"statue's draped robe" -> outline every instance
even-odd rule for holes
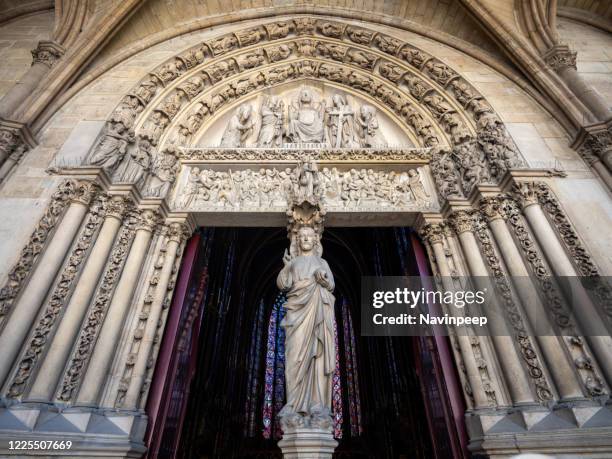
[[[329,413],[331,408],[332,379],[335,368],[334,314],[334,297],[330,290],[333,290],[333,276],[326,261],[316,255],[295,257],[280,273],[277,280],[278,288],[288,292],[285,306],[287,313],[281,324],[286,331],[285,352],[285,363],[287,398],[287,403],[283,411],[308,415],[315,413]],[[331,285],[329,291],[315,281],[314,274],[316,270],[324,270]]]
[[[320,112],[312,108],[303,107],[299,109],[296,118],[289,120],[288,133],[293,142],[314,143],[323,143],[325,135],[323,121]]]

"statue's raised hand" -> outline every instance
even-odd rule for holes
[[[289,265],[291,261],[291,257],[287,250],[288,249],[285,249],[283,258],[283,262],[285,266]]]

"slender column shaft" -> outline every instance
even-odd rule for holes
[[[497,350],[497,356],[500,362],[513,403],[534,403],[535,400],[515,346],[506,324],[497,314],[490,314],[489,319],[490,329],[493,335],[492,340]],[[483,260],[470,224],[469,229],[464,228],[458,231],[461,245],[466,256],[469,269],[475,280],[476,286],[481,290],[487,289],[487,285],[481,285],[484,278],[488,277],[489,273]],[[496,309],[501,310],[499,304]]]
[[[101,275],[105,266],[114,241],[121,224],[122,215],[125,209],[125,202],[123,197],[114,197],[111,201],[111,209],[107,213],[102,227],[73,293],[44,360],[39,371],[30,393],[29,398],[36,400],[51,400],[54,391],[82,322]]]
[[[599,120],[603,121],[610,117],[612,113],[606,103],[604,99],[593,87],[586,83],[582,77],[574,67],[568,66],[559,69],[558,73],[572,91],[584,104],[588,106]]]
[[[135,408],[138,403],[140,392],[146,373],[146,369],[150,356],[162,311],[163,303],[167,295],[167,291],[181,238],[181,231],[182,225],[174,223],[171,227],[171,233],[166,248],[166,252],[162,267],[147,321],[134,367],[124,402],[125,408]]]
[[[535,326],[538,315],[536,308],[544,309],[533,284],[532,286],[527,269],[507,226],[501,216],[489,220],[490,226],[503,258],[510,274],[520,280],[516,290],[531,323]],[[583,396],[581,386],[576,373],[572,368],[563,349],[564,345],[559,337],[553,336],[537,336],[537,340],[548,363],[548,368],[551,372],[561,398],[577,398]],[[523,288],[522,282],[530,284],[529,288]]]
[[[132,300],[151,238],[154,222],[154,214],[146,211],[142,220],[149,219],[142,226],[137,229],[130,251],[110,305],[77,398],[77,402],[81,404],[92,404],[96,402],[104,385],[107,373],[114,355],[113,351],[119,338],[129,306]]]
[[[56,276],[79,228],[87,212],[88,206],[83,201],[73,201],[67,210],[52,239],[42,255],[22,295],[18,300],[0,338],[0,346],[2,357],[0,361],[0,382],[4,381],[29,331],[30,327]]]
[[[490,406],[483,389],[477,365],[473,356],[471,345],[469,340],[469,336],[461,335],[457,335],[457,337],[467,374],[474,398],[475,408],[482,408]],[[443,286],[446,291],[453,291],[454,287],[451,277],[451,272],[446,257],[442,241],[430,238],[430,242],[432,246],[437,265],[442,279]]]
[[[525,202],[523,210],[528,222],[545,254],[554,273],[561,277],[580,277],[566,253],[554,230],[548,221],[537,201],[532,200]],[[598,362],[604,373],[609,384],[612,383],[612,346],[612,336],[588,336],[587,338],[591,347],[597,358]],[[582,288],[578,288],[571,292],[573,302],[580,307],[580,312],[574,315],[585,330],[589,329],[589,320],[598,320],[599,314],[588,295]]]

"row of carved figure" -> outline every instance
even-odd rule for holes
[[[113,181],[123,183],[132,183],[140,186],[145,196],[165,197],[174,181],[179,168],[178,157],[178,151],[172,147],[168,147],[162,152],[156,152],[150,139],[145,135],[140,135],[136,146],[131,146],[135,139],[134,131],[126,128],[122,123],[107,125],[105,134],[101,138],[90,155],[87,159],[88,164],[102,167],[111,177]]]
[[[227,208],[256,207],[263,211],[267,207],[276,207],[285,208],[289,202],[322,199],[326,208],[345,208],[429,206],[432,201],[430,195],[425,187],[419,170],[412,169],[406,172],[378,171],[367,169],[340,171],[336,168],[323,168],[320,172],[314,163],[305,163],[294,170],[290,168],[282,169],[270,168],[257,171],[249,169],[236,171],[216,171],[195,166],[190,168],[185,184],[177,194],[176,205],[180,208]]]
[[[374,148],[383,148],[388,145],[380,131],[376,109],[370,105],[363,105],[355,111],[348,102],[346,96],[339,94],[333,96],[329,105],[325,100],[319,102],[310,88],[303,88],[296,99],[289,106],[287,112],[287,123],[285,123],[285,103],[278,97],[272,96],[265,99],[259,111],[260,122],[256,122],[251,104],[244,104],[239,107],[228,123],[220,143],[220,147],[245,147],[257,124],[259,124],[259,131],[257,135],[257,147],[281,147],[286,141],[290,143],[325,144],[332,148],[353,148],[357,147]]]

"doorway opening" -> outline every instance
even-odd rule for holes
[[[162,375],[157,367],[154,380],[164,379],[163,390],[155,407],[147,406],[151,421],[148,434],[149,458],[282,458],[277,442],[282,433],[276,416],[284,404],[284,337],[280,322],[283,316],[283,295],[276,286],[276,277],[282,266],[282,255],[288,246],[286,231],[280,228],[210,228],[200,230],[189,244],[179,279],[184,282],[183,295],[176,291],[171,311],[178,317],[174,334],[167,329],[159,352],[168,352],[172,363]],[[409,228],[331,228],[322,233],[323,257],[328,261],[336,282],[335,297],[337,364],[333,384],[334,435],[339,443],[334,458],[452,458],[457,439],[433,341],[424,337],[362,337],[360,333],[360,280],[362,276],[419,276],[419,271],[413,245],[418,242]]]

